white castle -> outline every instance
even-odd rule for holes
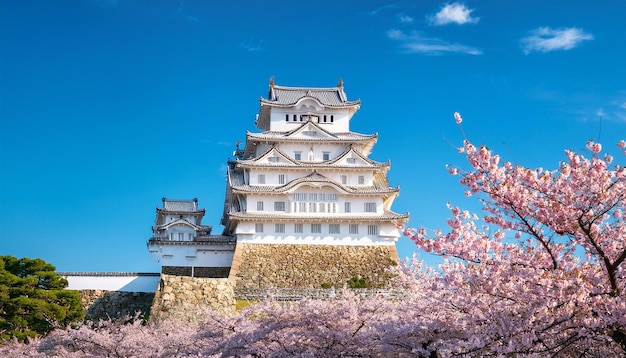
[[[345,255],[358,255],[356,261],[371,260],[361,252],[378,246],[391,261],[398,259],[395,245],[400,233],[395,223],[407,221],[409,214],[399,214],[390,210],[400,188],[390,187],[386,176],[391,163],[374,161],[368,157],[378,138],[377,134],[360,134],[350,130],[350,121],[360,107],[360,100],[350,101],[345,94],[342,80],[336,87],[324,88],[289,87],[276,85],[271,78],[267,98],[260,98],[260,110],[255,122],[260,133],[247,132],[244,147],[238,144],[233,159],[229,159],[223,217],[220,223],[225,226],[222,235],[210,235],[211,228],[200,224],[205,212],[197,207],[197,200],[183,200],[163,199],[163,208],[158,208],[153,238],[148,241],[148,249],[162,265],[164,273],[209,277],[227,277],[261,284],[255,273],[263,267],[252,267],[259,262],[272,263],[301,254],[298,248],[306,248],[308,257],[293,259],[314,270],[320,255],[327,256],[335,249],[350,247]],[[345,277],[327,278],[333,282],[353,274],[362,275],[353,263],[335,257],[326,270],[343,271]],[[273,258],[267,258],[266,248],[273,248]],[[272,270],[291,270],[283,264]],[[278,282],[264,282],[274,285]]]

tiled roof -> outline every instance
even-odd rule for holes
[[[374,161],[356,151],[351,147],[341,154],[332,160],[320,162],[313,162],[298,160],[292,158],[277,147],[279,146],[273,146],[256,158],[246,160],[236,159],[236,167],[279,167],[302,168],[336,168],[361,169],[367,169],[383,167],[389,167],[391,163],[387,162],[383,163]],[[272,163],[258,163],[257,160],[262,158],[271,152],[277,153],[284,158],[286,162]],[[335,164],[340,161],[351,153],[352,153],[362,159],[367,165],[345,164]]]
[[[163,198],[163,209],[168,211],[183,212],[194,212],[198,211],[197,199],[171,199]]]
[[[279,86],[272,83],[271,82],[267,99],[261,97],[261,103],[265,103],[274,105],[285,106],[294,105],[300,100],[306,97],[313,98],[320,102],[323,105],[329,107],[348,107],[360,105],[360,100],[352,101],[348,101],[342,85],[337,87],[323,88],[291,87]]]
[[[334,214],[324,213],[319,216],[309,215],[302,215],[279,212],[264,213],[254,212],[230,212],[229,215],[232,219],[247,220],[251,220],[296,221],[304,221],[308,222],[323,221],[337,221],[341,222],[356,221],[368,221],[373,222],[403,220],[407,220],[409,216],[408,214],[400,214],[390,211],[386,211],[385,213],[378,215],[356,215]]]
[[[350,194],[382,194],[398,192],[399,188],[392,188],[383,185],[387,182],[382,180],[378,177],[373,186],[349,186],[341,184],[315,171],[307,176],[301,177],[281,186],[257,185],[253,185],[243,184],[243,171],[236,171],[230,178],[233,191],[255,193],[283,193],[287,192],[297,185],[303,183],[309,182],[314,183],[327,183],[334,186],[338,189]]]
[[[316,137],[294,136],[289,136],[289,132],[266,131],[261,133],[255,133],[247,132],[247,137],[248,141],[255,140],[279,140],[285,142],[299,141],[304,142],[354,142],[376,140],[377,138],[377,134],[369,135],[360,134],[355,132],[333,133],[334,137]]]

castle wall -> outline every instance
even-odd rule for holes
[[[159,288],[155,293],[150,315],[151,319],[157,321],[170,318],[181,319],[193,323],[198,323],[203,321],[205,310],[208,310],[224,314],[230,314],[235,312],[234,283],[225,278],[205,278],[181,276],[162,274]]]
[[[364,277],[371,288],[384,288],[388,286],[391,275],[386,269],[397,262],[398,257],[395,245],[377,246],[349,246],[260,244],[238,243],[236,248],[230,275],[230,279],[236,282],[237,289],[281,287],[300,288],[317,288],[328,285],[340,288],[344,286],[348,280],[356,276]]]
[[[85,319],[95,321],[102,319],[119,319],[128,316],[134,316],[141,311],[142,316],[148,313],[152,304],[155,295],[154,292],[139,292],[111,291],[96,289],[79,290],[81,297],[81,304],[86,311],[86,315]]]

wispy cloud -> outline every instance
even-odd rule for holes
[[[450,43],[440,39],[424,36],[418,32],[412,32],[407,34],[400,30],[393,29],[388,31],[387,32],[387,37],[400,43],[400,47],[407,53],[420,53],[428,55],[441,55],[447,53],[458,53],[474,55],[481,55],[482,51],[476,48],[459,44]]]
[[[239,46],[247,51],[253,52],[257,51],[261,51],[263,50],[262,43],[263,43],[263,39],[258,40],[256,39],[250,39],[246,41],[239,44]]]
[[[533,52],[549,52],[559,50],[569,50],[577,46],[583,41],[593,39],[592,35],[577,28],[571,28],[553,29],[549,27],[541,27],[531,31],[529,36],[521,39],[521,45],[524,52],[526,54]]]
[[[412,23],[414,20],[414,18],[403,13],[401,13],[396,15],[398,19],[401,23]]]
[[[376,15],[380,12],[384,10],[396,8],[397,7],[395,4],[391,4],[389,5],[385,5],[370,11],[361,12],[361,14],[368,15]]]
[[[452,23],[460,25],[467,24],[476,23],[481,19],[477,17],[472,17],[471,13],[475,10],[467,8],[464,4],[456,2],[455,3],[449,4],[444,5],[442,9],[434,15],[427,16],[428,22],[432,25],[440,26],[441,25],[451,24]]]

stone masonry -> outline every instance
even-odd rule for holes
[[[138,292],[128,292],[97,290],[80,290],[81,299],[81,303],[86,311],[85,320],[96,321],[102,319],[122,319],[128,316],[134,316],[139,313],[143,316],[148,313],[154,297],[154,293]]]
[[[343,287],[347,281],[356,276],[365,278],[371,288],[384,288],[388,287],[391,276],[387,269],[390,265],[395,265],[398,257],[395,246],[339,246],[317,245],[292,245],[246,244],[238,243],[231,270],[230,279],[236,282],[237,290],[251,288],[319,288],[325,286]]]
[[[151,320],[157,321],[169,318],[181,319],[193,323],[198,323],[203,321],[205,310],[226,314],[235,313],[234,283],[225,278],[203,278],[162,274],[159,288],[155,294],[150,316]]]

